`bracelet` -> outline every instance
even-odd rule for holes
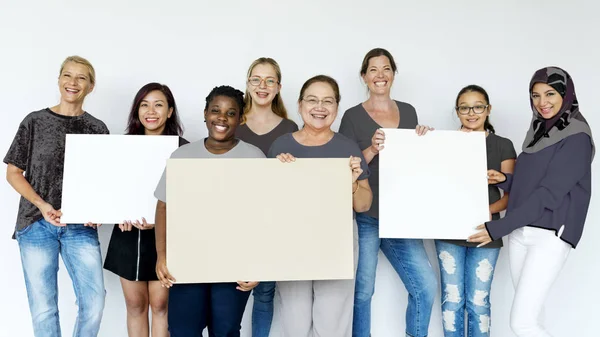
[[[353,196],[358,190],[360,186],[358,182],[357,183],[357,188],[352,192]]]

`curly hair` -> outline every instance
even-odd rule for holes
[[[224,85],[213,88],[209,94],[206,98],[205,110],[207,110],[210,102],[217,96],[223,96],[228,97],[234,100],[238,105],[240,113],[240,119],[243,114],[245,105],[244,100],[244,93],[241,91],[230,86]]]

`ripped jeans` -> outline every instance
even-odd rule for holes
[[[452,243],[436,240],[435,244],[440,268],[442,295],[442,314],[444,333],[444,337],[465,337],[464,318],[466,309],[468,320],[466,337],[490,337],[491,315],[489,296],[495,267],[501,248],[476,248],[460,246]]]

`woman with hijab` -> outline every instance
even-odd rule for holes
[[[550,288],[558,276],[572,248],[576,248],[582,233],[591,197],[591,165],[595,152],[595,148],[590,127],[580,112],[572,78],[565,70],[555,67],[546,67],[535,72],[530,83],[530,104],[533,111],[533,118],[522,148],[522,152],[517,158],[514,174],[503,173],[493,170],[488,171],[488,182],[510,193],[506,215],[503,219],[489,221],[478,227],[479,231],[468,239],[472,242],[479,242],[481,246],[507,235],[511,273],[515,290],[515,295],[511,313],[511,328],[518,337],[551,337],[540,322],[539,317]]]

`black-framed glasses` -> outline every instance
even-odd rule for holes
[[[331,108],[336,104],[336,100],[333,98],[328,97],[323,99],[324,100],[320,100],[313,96],[311,96],[303,98],[303,100],[308,106],[308,107],[312,108],[316,107],[321,102],[321,106],[325,108]]]
[[[480,114],[484,113],[489,106],[490,105],[477,105],[472,107],[466,106],[461,106],[455,107],[456,110],[459,114],[464,115],[468,115],[472,109],[475,114]]]
[[[248,83],[254,86],[258,86],[264,81],[267,87],[274,87],[278,82],[275,78],[271,77],[264,78],[257,76],[253,76],[248,79]]]

